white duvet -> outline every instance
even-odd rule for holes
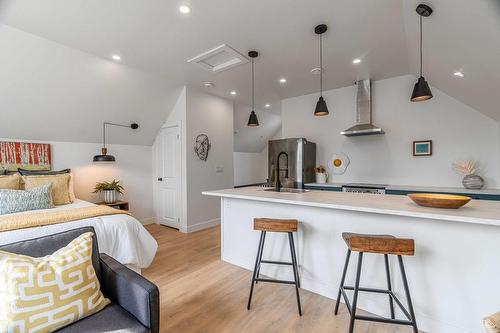
[[[0,232],[0,245],[2,245],[52,234],[85,226],[91,226],[95,229],[99,247],[99,251],[109,255],[121,263],[134,269],[138,270],[148,267],[151,263],[156,253],[158,245],[156,241],[143,226],[138,220],[131,216],[123,214],[90,218],[64,223],[31,228]],[[89,202],[77,199],[74,203],[45,210],[39,210],[16,213],[9,215],[26,214],[36,212],[60,210],[91,206],[95,204]]]

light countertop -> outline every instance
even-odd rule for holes
[[[425,186],[403,185],[388,185],[385,190],[402,191],[430,192],[455,193],[493,195],[500,195],[500,189],[479,189],[481,190],[468,189],[461,187],[447,187]],[[339,188],[349,183],[325,183],[321,184],[317,183],[306,183],[305,186],[312,187],[330,187]]]
[[[406,216],[429,219],[477,224],[483,224],[500,226],[500,201],[472,200],[466,205],[458,209],[442,209],[423,207],[417,205],[407,197],[402,195],[384,195],[357,193],[350,193],[327,191],[309,191],[302,193],[293,193],[266,191],[258,187],[241,188],[202,192],[204,195],[220,197],[287,204],[323,208],[336,209],[392,215]]]

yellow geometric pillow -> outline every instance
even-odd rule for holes
[[[68,325],[103,309],[110,301],[103,296],[91,259],[92,251],[92,232],[81,235],[63,248],[48,256],[37,258],[0,251],[0,332],[27,332],[40,333],[51,332]]]
[[[72,202],[69,191],[69,186],[71,178],[71,174],[60,174],[56,175],[38,175],[24,176],[22,177],[24,184],[25,190],[29,190],[39,186],[44,185],[48,183],[52,183],[52,197],[54,205],[59,205],[68,204]]]

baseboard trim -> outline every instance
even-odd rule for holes
[[[216,226],[220,224],[221,220],[220,218],[215,218],[217,219],[212,219],[195,224],[194,225],[182,226],[179,229],[179,231],[186,233],[194,232],[212,227]]]
[[[140,221],[142,225],[146,225],[158,223],[156,217],[152,217],[148,218],[144,218],[139,220]]]

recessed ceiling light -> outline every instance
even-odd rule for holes
[[[181,5],[179,8],[179,11],[183,14],[187,14],[191,12],[191,10],[189,6],[185,5]]]
[[[459,71],[458,71],[454,73],[454,76],[460,77],[464,77],[463,73]]]
[[[112,59],[118,61],[122,60],[121,59],[121,56],[116,54],[114,54],[113,56],[112,54]]]
[[[209,81],[205,81],[207,82],[203,82],[203,85],[207,88],[212,88],[214,85],[214,83]]]
[[[269,104],[265,104],[265,107],[268,108],[272,105]]]
[[[280,78],[279,82],[282,83],[286,83],[287,82],[286,78]]]
[[[230,92],[231,95],[236,95],[237,93],[237,92],[233,90],[233,91]]]
[[[359,64],[361,61],[361,59],[357,58],[355,59],[353,59],[352,63],[355,64]]]

